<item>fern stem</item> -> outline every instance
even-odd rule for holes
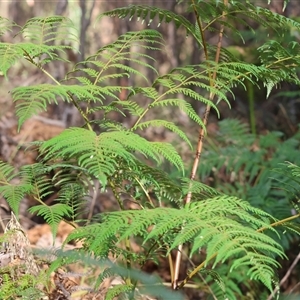
[[[149,194],[145,188],[142,183],[138,178],[134,176],[134,178],[137,182],[143,191],[146,196],[146,198],[147,198],[149,202],[152,206],[154,208],[155,206]]]
[[[248,80],[246,83],[248,95],[249,114],[250,125],[251,131],[252,134],[256,135],[256,122],[254,108],[254,91],[253,84]]]
[[[224,18],[225,17],[230,15],[241,14],[246,14],[250,12],[247,10],[233,10],[225,13],[224,11],[222,15],[218,16],[210,21],[210,22],[207,23],[206,26],[203,27],[203,31],[207,30],[210,26],[220,19]]]
[[[300,213],[289,217],[275,222],[269,225],[272,227],[275,227],[281,225],[283,225],[285,223],[298,218],[299,216],[300,218]],[[258,228],[257,232],[262,232],[270,228],[268,227],[263,227],[259,229]]]
[[[217,256],[218,252],[217,252],[213,254],[209,259],[204,261],[199,265],[192,271],[188,274],[184,280],[177,286],[177,289],[179,289],[183,288],[188,281],[195,275],[204,267],[206,263]]]
[[[125,241],[125,247],[128,254],[125,256],[126,262],[126,266],[128,271],[128,275],[125,281],[127,285],[132,285],[132,282],[129,273],[130,268],[131,270],[131,264],[130,253],[132,252],[130,243],[129,238],[126,238]],[[124,211],[125,209],[124,205],[122,201],[118,192],[117,193],[117,188],[114,184],[113,181],[109,181],[109,183],[112,189],[114,196],[116,199],[118,203],[121,210]]]
[[[125,208],[122,201],[121,202],[120,196],[117,191],[116,187],[113,182],[114,181],[109,181],[109,185],[111,186],[113,194],[117,201],[121,210],[125,210]]]
[[[207,104],[203,118],[203,124],[204,126],[200,128],[196,152],[190,176],[190,180],[194,180],[197,172],[200,161],[200,157],[202,152],[203,144],[205,133],[205,129],[207,124],[211,106]],[[178,246],[178,248],[175,262],[174,273],[174,277],[172,281],[172,285],[173,289],[179,289],[178,284],[180,267],[182,256],[183,245],[182,244]],[[206,61],[210,60],[209,59],[207,48],[200,17],[197,10],[195,0],[192,0],[193,11],[194,11],[201,34],[202,40]],[[224,25],[222,24],[220,29],[219,36],[215,58],[215,62],[218,63],[219,61],[222,43],[224,30]],[[208,75],[210,79],[210,85],[213,86],[216,78],[216,68],[211,77],[210,72]],[[185,204],[191,203],[192,193],[190,190],[185,197]],[[209,100],[213,101],[215,94],[210,91]],[[224,0],[224,5],[227,6],[228,4],[228,0]],[[222,13],[222,18],[225,19],[225,10]]]

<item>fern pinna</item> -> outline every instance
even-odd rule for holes
[[[34,66],[53,82],[14,88],[11,93],[16,106],[16,113],[19,118],[19,128],[30,117],[46,110],[49,105],[61,101],[73,103],[82,118],[82,127],[66,128],[60,135],[44,142],[32,143],[40,155],[37,164],[24,166],[18,171],[3,161],[0,165],[0,191],[17,215],[20,203],[25,195],[31,195],[39,203],[29,210],[43,216],[55,234],[60,220],[64,218],[73,223],[83,217],[82,208],[90,192],[98,182],[102,191],[108,189],[112,191],[119,205],[120,211],[104,212],[73,232],[66,241],[81,239],[84,243],[81,250],[56,253],[58,257],[49,270],[78,260],[78,254],[84,253],[82,260],[87,262],[86,254],[90,257],[89,264],[98,265],[97,259],[117,258],[110,268],[104,270],[99,280],[117,273],[123,278],[122,284],[114,288],[108,296],[112,298],[121,294],[126,294],[133,298],[138,286],[142,288],[143,280],[134,275],[134,267],[145,265],[146,261],[166,255],[171,259],[171,252],[184,243],[190,245],[190,254],[196,256],[201,252],[200,260],[175,288],[181,289],[200,272],[217,283],[214,293],[237,300],[242,294],[242,288],[236,277],[227,284],[223,269],[225,264],[229,265],[228,273],[241,271],[246,277],[264,284],[271,292],[276,281],[277,257],[285,257],[281,246],[263,232],[268,231],[277,234],[273,227],[279,223],[273,216],[232,195],[226,195],[198,182],[184,177],[185,164],[177,150],[171,143],[148,141],[142,132],[149,127],[162,127],[176,134],[192,148],[191,142],[185,129],[180,127],[175,120],[165,120],[158,112],[169,108],[181,110],[206,133],[206,122],[196,112],[189,101],[198,101],[212,108],[220,115],[218,104],[223,100],[229,104],[235,85],[246,87],[246,80],[257,86],[261,81],[270,93],[273,87],[282,81],[300,84],[296,71],[299,63],[298,43],[294,42],[284,47],[272,40],[259,47],[260,63],[256,65],[241,61],[226,49],[207,44],[203,34],[208,30],[216,30],[217,23],[233,33],[243,37],[230,22],[243,19],[239,16],[246,16],[277,33],[292,26],[299,30],[299,23],[246,2],[226,1],[192,1],[194,13],[200,22],[193,24],[183,16],[160,8],[138,5],[116,9],[101,15],[132,19],[134,17],[147,23],[174,22],[194,38],[199,48],[204,48],[206,60],[197,64],[174,68],[165,74],[159,74],[155,65],[155,61],[148,51],[164,51],[163,37],[157,30],[149,29],[125,33],[114,42],[101,48],[82,62],[78,62],[61,82],[49,73],[47,66],[56,61],[66,62],[68,48],[76,51],[77,41],[71,21],[62,17],[32,18],[21,28],[5,19],[0,20],[0,34],[15,28],[23,41],[16,43],[0,43],[0,70],[9,80],[11,68],[21,59]],[[182,174],[175,180],[160,167],[166,161],[175,166]],[[141,242],[140,253],[135,253],[131,244],[132,235]],[[134,78],[132,86],[125,87],[118,83],[121,77]],[[112,119],[112,112],[133,121],[127,124]],[[56,203],[49,207],[45,202],[48,195],[55,195]],[[136,205],[137,210],[126,210],[124,199]],[[187,193],[192,193],[192,202],[184,205],[183,199]],[[151,83],[145,72],[152,72],[154,79]],[[120,100],[120,93],[125,90],[128,98]],[[122,265],[126,265],[126,272],[122,272]],[[166,207],[171,201],[173,207]]]

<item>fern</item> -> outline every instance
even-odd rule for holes
[[[72,49],[71,46],[62,45],[67,37],[71,43],[77,43],[77,39],[70,29],[74,29],[74,27],[70,20],[66,18],[58,16],[53,17],[43,18],[32,18],[21,28],[18,34],[24,37],[25,40],[29,40],[31,42],[27,42],[15,44],[9,43],[1,43],[0,50],[0,71],[6,76],[9,69],[19,60],[24,57],[28,61],[41,67],[46,64],[54,60],[66,60],[61,56],[57,54],[59,53],[64,55],[67,49]],[[11,27],[7,25],[2,30],[7,30]],[[3,24],[3,19],[1,19]]]
[[[15,23],[6,18],[2,17],[0,17],[0,36],[1,36],[10,31],[11,31],[13,26],[18,26]]]
[[[44,153],[46,159],[51,159],[55,157],[56,153],[60,153],[60,156],[65,159],[76,158],[80,167],[84,168],[97,178],[103,179],[106,183],[106,176],[112,174],[115,170],[117,166],[117,156],[134,163],[134,156],[128,150],[138,151],[146,157],[153,158],[156,162],[160,162],[160,154],[164,157],[172,162],[177,168],[183,169],[183,165],[180,157],[171,145],[154,142],[150,142],[136,134],[129,131],[121,131],[107,132],[101,133],[98,137],[95,133],[85,129],[75,128],[66,130],[56,137],[44,143],[41,148],[42,153]]]
[[[133,287],[129,285],[123,284],[121,285],[117,285],[109,289],[106,295],[106,300],[112,300],[117,296],[131,292],[131,291]]]
[[[61,221],[62,217],[68,217],[72,211],[71,207],[69,205],[63,204],[59,203],[61,204],[57,204],[50,206],[40,205],[36,205],[30,208],[29,211],[34,214],[35,213],[44,217],[46,221],[51,227],[53,235],[55,238],[57,231],[58,223]]]
[[[18,174],[16,174],[13,167],[5,163],[0,161],[0,193],[7,201],[15,214],[18,215],[20,202],[26,194],[32,191],[32,186],[25,181],[22,182],[22,179],[20,182],[16,181]]]
[[[246,203],[231,197],[223,196],[189,205],[183,210],[160,208],[149,210],[113,212],[101,215],[101,224],[95,224],[78,229],[71,233],[68,240],[77,239],[83,239],[90,250],[97,255],[99,250],[117,234],[120,242],[133,234],[144,237],[144,242],[160,237],[161,243],[165,240],[174,240],[170,245],[169,252],[180,244],[189,241],[193,245],[192,253],[207,245],[206,265],[215,255],[214,265],[231,257],[236,257],[231,266],[232,271],[240,265],[250,265],[249,274],[254,280],[259,280],[272,290],[272,279],[274,275],[273,268],[279,265],[274,258],[278,255],[284,257],[281,247],[271,238],[254,230],[264,227],[274,230],[269,224],[270,215],[252,207]],[[154,228],[148,233],[148,228],[155,224]],[[107,248],[115,248],[115,246],[107,244]],[[184,225],[182,231],[178,230]]]
[[[47,141],[34,144],[39,152],[39,162],[23,167],[18,171],[5,163],[0,162],[0,191],[17,215],[20,201],[28,194],[39,203],[28,210],[44,217],[55,236],[60,220],[65,218],[76,222],[83,214],[83,206],[96,180],[102,190],[110,189],[121,211],[104,212],[70,234],[65,244],[73,240],[83,240],[83,249],[56,253],[58,259],[50,265],[49,273],[77,261],[103,268],[95,286],[100,287],[103,280],[109,276],[120,275],[124,283],[111,288],[106,295],[107,300],[123,294],[136,299],[142,295],[143,287],[149,295],[174,299],[182,296],[166,291],[157,281],[131,269],[138,265],[143,267],[146,261],[182,249],[182,244],[189,244],[191,257],[202,250],[201,260],[180,284],[175,281],[176,288],[181,288],[200,271],[208,275],[207,280],[216,284],[213,291],[219,297],[234,299],[240,295],[243,287],[236,274],[242,273],[244,278],[262,283],[271,292],[276,281],[277,258],[285,258],[283,250],[277,241],[282,234],[272,227],[285,222],[290,207],[280,200],[283,192],[274,192],[271,187],[274,180],[282,180],[292,192],[292,198],[298,205],[298,169],[292,165],[286,168],[293,173],[288,176],[273,172],[274,178],[270,179],[271,167],[289,157],[293,163],[297,162],[299,141],[297,136],[277,145],[283,134],[275,132],[260,137],[250,134],[247,127],[236,121],[223,121],[213,149],[207,149],[200,172],[201,179],[213,174],[218,190],[192,179],[182,178],[185,163],[171,143],[147,141],[142,132],[151,127],[161,127],[174,133],[191,147],[190,137],[175,119],[165,120],[161,110],[181,110],[195,123],[201,127],[200,142],[206,132],[207,117],[210,107],[220,116],[221,100],[230,105],[236,85],[246,89],[248,82],[256,87],[265,86],[268,94],[282,81],[300,85],[297,73],[299,66],[299,45],[296,41],[285,45],[280,38],[276,41],[269,40],[258,49],[259,59],[256,65],[242,61],[220,46],[207,45],[205,34],[208,30],[218,32],[221,41],[223,34],[230,34],[245,39],[235,22],[252,29],[254,23],[272,30],[271,36],[278,36],[292,27],[300,31],[300,23],[244,1],[198,1],[192,3],[192,10],[197,20],[195,25],[182,15],[155,7],[134,5],[101,14],[98,19],[108,16],[141,20],[149,25],[155,18],[159,24],[173,22],[178,27],[182,26],[204,52],[205,60],[194,65],[181,66],[162,74],[158,72],[155,61],[149,51],[164,51],[165,42],[158,31],[149,29],[122,34],[116,41],[101,47],[86,59],[78,63],[60,82],[48,72],[46,65],[54,61],[67,62],[67,50],[77,50],[77,37],[73,34],[74,26],[66,17],[31,18],[18,32],[21,43],[0,43],[0,70],[7,78],[13,65],[24,59],[53,82],[14,88],[11,93],[19,120],[19,130],[25,121],[60,101],[69,102],[77,109],[83,120],[83,128],[69,128]],[[207,106],[205,118],[200,117],[189,101],[197,101]],[[182,173],[175,179],[162,170],[165,161]],[[17,25],[0,18],[0,35]],[[110,119],[110,112],[117,112],[122,118],[131,117],[130,123]],[[142,245],[136,254],[131,247],[132,237]],[[123,78],[130,78],[132,86],[124,87],[118,82]],[[139,210],[126,210],[126,201],[136,204]],[[293,223],[285,226],[297,234],[298,227]],[[55,198],[52,206],[45,205],[49,196]],[[190,203],[183,205],[186,195],[191,196]],[[197,145],[197,159],[200,155],[202,143]],[[145,72],[151,72],[154,78],[151,82]],[[113,263],[106,258],[113,257],[117,259]],[[222,188],[217,184],[225,178]],[[125,90],[126,98],[119,96]],[[266,206],[256,205],[256,200]],[[126,269],[120,266],[126,262]],[[244,286],[251,287],[248,281]],[[280,211],[278,217],[274,210]]]
[[[74,69],[74,70],[67,75],[70,80],[74,77],[83,85],[105,85],[109,80],[124,77],[129,77],[130,75],[137,75],[141,77],[146,81],[149,80],[137,69],[142,67],[149,69],[156,73],[157,73],[156,69],[150,64],[145,61],[154,59],[142,52],[148,49],[155,50],[159,50],[158,46],[162,45],[162,36],[157,31],[151,30],[144,30],[136,32],[128,32],[118,38],[118,40],[113,43],[99,49],[96,54],[89,57],[84,62],[80,62]],[[131,49],[134,45],[139,47],[139,51],[132,52]],[[83,76],[77,76],[78,71],[81,74],[85,74],[89,77]],[[128,64],[134,64],[136,67],[132,67]]]
[[[177,27],[182,26],[186,29],[188,33],[192,35],[200,43],[200,37],[195,33],[195,29],[193,24],[184,17],[180,15],[174,13],[170,11],[155,7],[138,5],[134,5],[122,8],[118,8],[101,14],[98,19],[100,19],[105,16],[124,18],[129,17],[130,22],[135,15],[138,21],[147,22],[148,26],[152,23],[154,18],[158,17],[157,18],[159,22],[157,26],[159,27],[162,22],[169,22],[173,21]]]
[[[71,102],[72,95],[76,95],[75,97],[77,101],[82,102],[82,101],[86,102],[90,101],[103,103],[102,102],[106,95],[107,96],[117,97],[113,94],[117,91],[120,91],[120,87],[115,87],[111,86],[107,88],[101,88],[92,86],[62,85],[57,86],[46,84],[27,87],[21,87],[14,89],[13,94],[14,99],[17,103],[16,107],[17,111],[16,113],[19,118],[19,129],[25,121],[34,115],[47,109],[47,105],[53,103],[58,103],[57,99],[61,99],[66,102]]]
[[[300,163],[298,154],[299,142],[299,136],[297,133],[294,137],[284,140],[282,132],[271,132],[265,135],[255,136],[249,133],[249,128],[238,121],[234,120],[225,120],[220,122],[220,129],[215,139],[216,144],[209,148],[203,154],[203,160],[202,167],[200,171],[200,177],[203,181],[208,176],[212,176],[216,188],[226,194],[230,193],[231,195],[242,196],[253,206],[263,209],[278,219],[285,219],[291,215],[293,207],[293,200],[297,194],[297,186],[293,177],[286,168],[282,166],[282,162],[289,161],[298,164]],[[286,230],[278,228],[280,235],[280,242],[285,248],[289,248],[290,243],[295,237],[296,230],[291,230],[294,232],[284,233]],[[267,233],[278,241],[279,239],[273,234]],[[290,191],[288,194],[285,190]],[[228,183],[224,184],[226,180]]]

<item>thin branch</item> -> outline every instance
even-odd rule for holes
[[[192,169],[190,176],[191,181],[195,179],[195,178],[200,161],[200,157],[202,152],[203,144],[205,133],[205,129],[207,124],[211,106],[207,104],[203,118],[203,127],[200,129],[198,141],[197,148]],[[179,245],[175,262],[174,273],[174,277],[172,280],[172,285],[173,289],[181,288],[181,284],[179,287],[178,284],[179,274],[182,254],[183,244]],[[206,42],[202,26],[200,17],[197,10],[195,1],[192,0],[193,9],[196,16],[197,24],[201,33],[202,42],[206,60],[208,61],[209,59]],[[222,43],[224,30],[224,25],[222,24],[220,29],[219,36],[215,58],[215,62],[218,63],[219,61]],[[210,81],[210,85],[213,86],[216,78],[216,68],[211,77],[209,73]],[[185,204],[190,203],[193,194],[189,191],[185,199]],[[215,94],[210,91],[209,100],[213,101]],[[228,4],[228,0],[224,0],[224,5],[227,6]],[[225,19],[225,10],[222,14],[222,18]]]
[[[300,258],[300,251],[290,267],[289,268],[285,275],[281,280],[278,287],[277,285],[276,287],[273,291],[269,296],[267,299],[267,300],[271,300],[276,294],[279,290],[280,288],[289,277],[290,276],[293,269],[294,269],[298,262]]]
[[[291,216],[287,218],[277,221],[269,225],[272,227],[274,227],[282,225],[285,223],[286,223],[290,221],[298,218],[299,216],[300,218],[300,214],[296,214],[296,215]],[[257,232],[262,232],[270,228],[268,227],[263,227],[259,229],[258,228]]]

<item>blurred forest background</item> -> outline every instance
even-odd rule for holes
[[[220,120],[213,112],[210,117],[208,127],[208,135],[199,171],[198,178],[222,191],[236,195],[269,212],[275,217],[283,218],[293,214],[293,206],[288,195],[276,189],[276,180],[283,180],[281,174],[271,180],[267,171],[278,167],[281,162],[288,161],[300,165],[300,135],[298,126],[300,118],[300,92],[297,87],[283,83],[266,98],[266,89],[249,86],[247,92],[242,88],[235,88],[235,98],[231,102],[231,108],[225,103],[221,103],[219,109],[221,113]],[[29,0],[1,0],[1,15],[23,26],[29,18],[37,16],[63,15],[71,19],[77,27],[81,45],[77,53],[70,50],[67,59],[75,64],[126,32],[139,30],[148,26],[162,33],[165,41],[165,49],[161,52],[147,53],[156,59],[155,66],[161,75],[175,67],[201,62],[201,54],[192,38],[186,36],[185,31],[171,23],[158,25],[155,21],[148,25],[126,19],[106,18],[96,21],[99,14],[112,9],[132,4],[141,4],[155,6],[180,13],[194,22],[194,15],[189,13],[185,1],[179,4],[177,0],[142,0],[138,1],[126,0],[114,1],[80,0],[76,1],[60,0],[55,1]],[[28,120],[18,133],[17,128],[17,121],[9,92],[14,87],[46,82],[50,81],[30,66],[18,64],[9,74],[10,80],[0,77],[0,159],[19,167],[36,159],[36,153],[23,152],[22,144],[36,140],[46,140],[56,135],[69,126],[80,126],[80,117],[75,109],[66,103],[51,107],[47,112]],[[227,31],[222,45],[243,60],[255,63],[258,59],[256,49],[270,37],[266,29],[258,26],[253,33],[243,23],[233,24],[243,35],[245,43]],[[282,261],[283,267],[279,276],[283,277],[294,260],[299,259],[299,239],[294,235],[286,235],[282,240],[290,261]],[[270,10],[300,21],[300,0],[291,0],[283,12],[283,0],[271,1]],[[183,127],[193,142],[197,140],[198,128],[189,122],[185,116],[171,111],[163,111],[166,116],[176,118],[176,122]],[[22,224],[27,229],[34,228],[37,223],[42,223],[41,219],[33,217],[26,212],[31,203],[31,199],[25,199],[21,206]],[[287,291],[300,291],[299,281],[300,267],[295,267],[283,287]],[[157,128],[147,131],[147,138],[154,140],[167,140],[173,143],[177,143],[172,134],[166,133]],[[59,62],[51,64],[49,72],[61,81],[71,65]],[[112,206],[108,195],[98,194],[99,199],[93,208],[94,213],[108,209]],[[194,153],[183,144],[180,150],[185,157],[187,173],[189,173]],[[3,227],[9,210],[5,201],[1,198],[1,220]],[[218,32],[208,32],[206,38],[209,43],[216,44],[218,39]],[[300,33],[291,29],[286,39],[300,41]],[[122,79],[121,86],[132,86],[135,79],[132,75],[128,80]],[[201,116],[205,107],[200,103],[191,103]],[[258,1],[252,0],[254,4],[268,7],[266,0]],[[4,41],[12,42],[13,34],[3,36]],[[166,166],[166,170],[176,177],[176,171]],[[145,75],[149,78],[154,75],[150,73]],[[126,93],[119,98],[126,98]],[[131,120],[124,120],[130,124]],[[50,198],[48,203],[54,200]]]

